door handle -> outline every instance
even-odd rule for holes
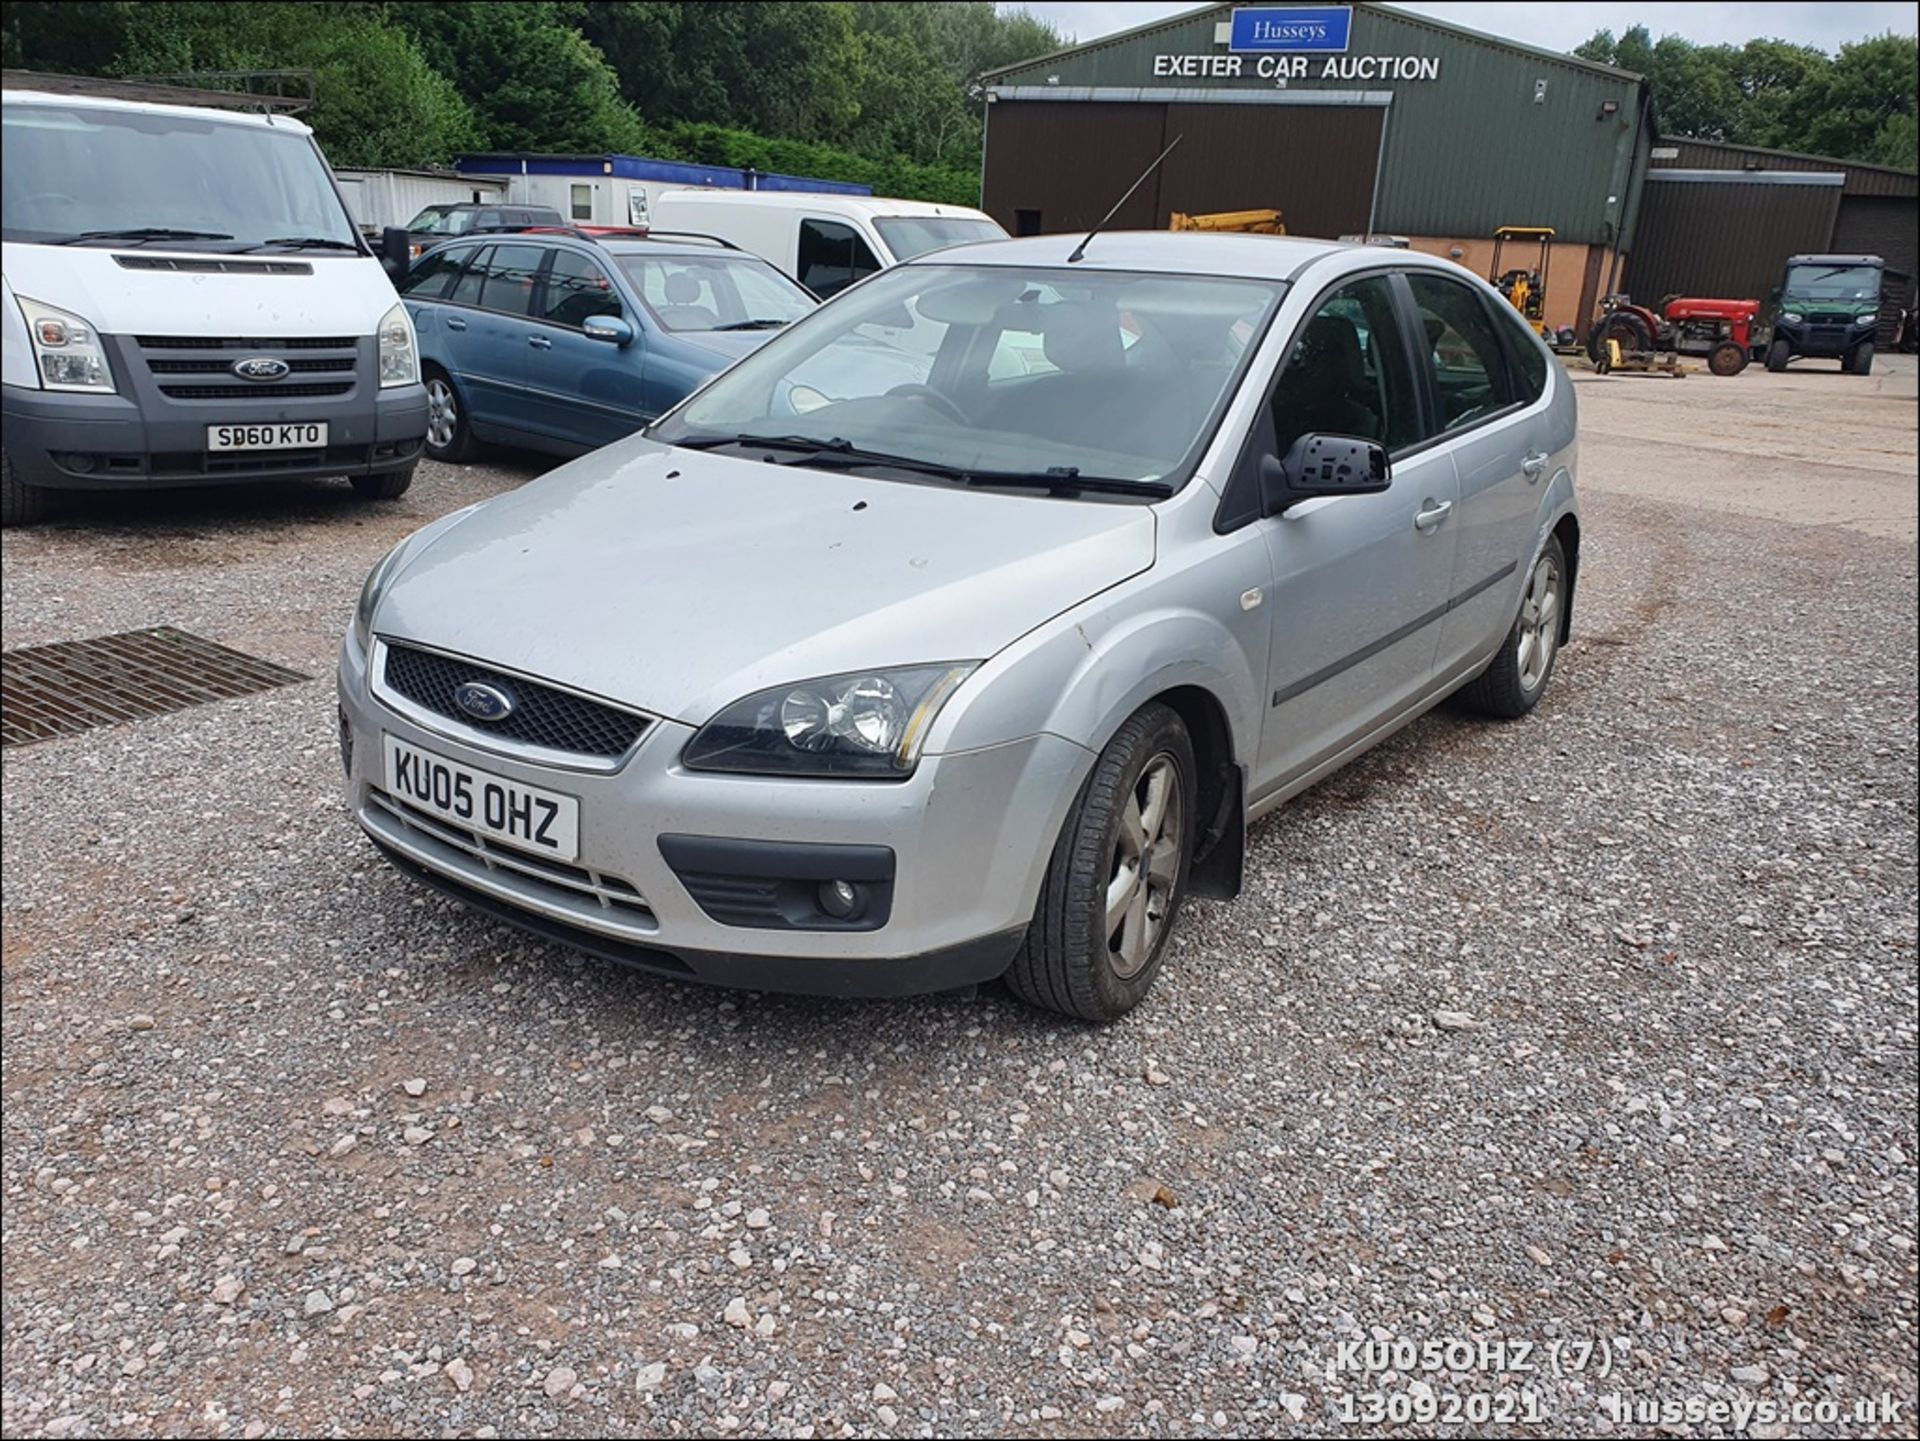
[[[448,317],[445,322],[448,329],[455,331],[464,331],[468,329],[468,323],[463,319],[456,317]]]
[[[1523,473],[1530,481],[1537,480],[1544,472],[1548,464],[1549,457],[1545,452],[1529,453],[1523,460],[1521,468]]]
[[[1450,501],[1436,502],[1429,500],[1421,511],[1417,513],[1414,522],[1416,528],[1424,533],[1430,533],[1440,525],[1451,512],[1454,504]]]
[[[528,343],[534,349],[551,349],[552,343],[549,338],[542,336],[531,336]]]

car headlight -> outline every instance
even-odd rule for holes
[[[1796,324],[1801,323],[1803,317],[1801,313],[1788,311],[1781,313],[1780,319],[1791,324]]]
[[[1867,314],[1859,316],[1854,319],[1854,325],[1863,327],[1876,325],[1879,317],[1875,314]]]
[[[416,344],[413,327],[403,304],[397,302],[382,318],[378,331],[380,388],[387,388],[418,383],[420,378]]]
[[[21,297],[19,303],[25,317],[41,386],[46,389],[110,394],[116,392],[111,370],[98,336],[91,324],[76,315]]]
[[[970,662],[847,673],[765,690],[729,705],[696,734],[683,753],[683,763],[691,769],[742,773],[821,777],[901,779],[913,771],[932,725],[943,704],[977,666]]]
[[[370,644],[373,618],[388,586],[399,568],[397,561],[408,543],[404,541],[392,549],[372,568],[363,584],[354,615],[352,630],[357,647],[364,653]]]

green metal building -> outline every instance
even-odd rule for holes
[[[1330,237],[1386,231],[1487,274],[1493,230],[1500,225],[1551,226],[1556,232],[1547,320],[1562,325],[1590,315],[1622,248],[1630,247],[1651,146],[1644,81],[1638,76],[1375,4],[1285,7],[1215,5],[988,74],[983,206],[1015,234],[1071,230],[1093,225],[1168,142],[1180,143],[1113,223],[1134,228],[1165,228],[1172,213],[1279,208],[1290,233]]]

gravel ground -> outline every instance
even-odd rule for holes
[[[1898,1399],[1906,1412],[1889,1425],[1749,1423],[1747,1435],[1913,1435],[1916,1400],[1916,611],[1914,367],[1883,360],[1871,383],[1810,371],[1725,381],[1582,377],[1586,541],[1575,640],[1536,716],[1506,727],[1436,713],[1257,827],[1244,897],[1192,908],[1150,1003],[1110,1030],[1082,1029],[1024,1008],[1001,992],[860,1006],[717,992],[622,973],[473,917],[392,875],[355,834],[336,793],[330,657],[365,570],[389,542],[434,514],[524,481],[537,461],[426,470],[404,502],[368,508],[337,487],[119,500],[3,541],[8,646],[170,623],[313,674],[314,683],[8,753],[4,762],[4,1428],[8,1435],[1218,1434],[1378,1432],[1377,1400],[1535,1407],[1509,1424],[1407,1425],[1408,1433],[1648,1434],[1607,1401]],[[1344,1341],[1506,1343],[1508,1372],[1370,1370]]]

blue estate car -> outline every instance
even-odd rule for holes
[[[438,246],[421,257],[398,287],[415,324],[430,409],[426,451],[435,460],[459,461],[478,439],[571,455],[599,447],[635,431],[818,304],[810,293],[759,257],[704,238],[594,238],[568,233],[523,232],[479,236]],[[909,366],[902,381],[918,379]]]

